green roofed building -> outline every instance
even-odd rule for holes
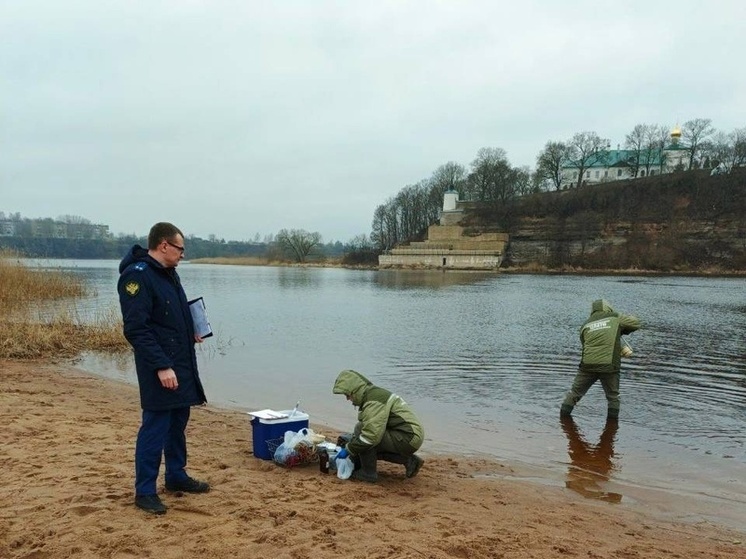
[[[591,184],[670,173],[679,170],[687,170],[689,166],[689,155],[688,148],[680,143],[681,130],[677,127],[672,130],[669,143],[663,147],[638,150],[626,149],[607,149],[597,151],[585,161],[582,184]],[[573,186],[578,183],[578,174],[580,170],[580,166],[576,161],[568,160],[562,165],[562,186]]]

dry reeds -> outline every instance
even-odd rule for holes
[[[26,308],[31,302],[47,300],[54,300],[73,297],[80,297],[86,294],[85,286],[78,279],[71,275],[56,271],[34,270],[23,265],[18,256],[8,252],[0,252],[0,311],[5,309]]]
[[[113,309],[105,310],[93,319],[84,322],[78,319],[73,304],[62,305],[57,308],[45,309],[52,302],[79,298],[87,294],[86,287],[77,276],[56,271],[28,269],[17,256],[6,252],[0,254],[0,358],[16,358],[70,357],[85,351],[120,352],[129,347],[122,333],[121,320]],[[45,311],[46,318],[33,318],[33,308]]]

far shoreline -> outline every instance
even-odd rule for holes
[[[222,265],[273,267],[318,268],[336,268],[375,271],[414,271],[455,272],[464,273],[469,272],[501,275],[549,275],[611,276],[670,277],[741,278],[746,277],[746,270],[729,270],[715,269],[693,270],[652,270],[635,268],[623,269],[587,269],[570,267],[550,268],[533,265],[523,266],[512,266],[494,269],[469,269],[418,267],[391,267],[381,268],[377,265],[349,265],[333,260],[324,261],[292,262],[251,257],[219,257],[217,258],[201,258],[185,261],[189,263]]]

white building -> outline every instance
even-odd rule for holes
[[[637,177],[642,177],[670,173],[676,170],[687,170],[689,166],[689,155],[687,147],[680,143],[681,135],[681,129],[677,127],[672,130],[670,143],[661,149],[639,151],[619,149],[602,151],[589,164],[583,171],[582,184],[593,184],[618,180],[633,178],[635,166],[637,168]],[[569,161],[562,168],[562,186],[572,186],[578,183],[579,166]],[[636,162],[637,157],[641,160]]]

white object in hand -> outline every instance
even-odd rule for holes
[[[624,357],[628,357],[634,354],[631,345],[623,338],[621,338],[621,356]]]

